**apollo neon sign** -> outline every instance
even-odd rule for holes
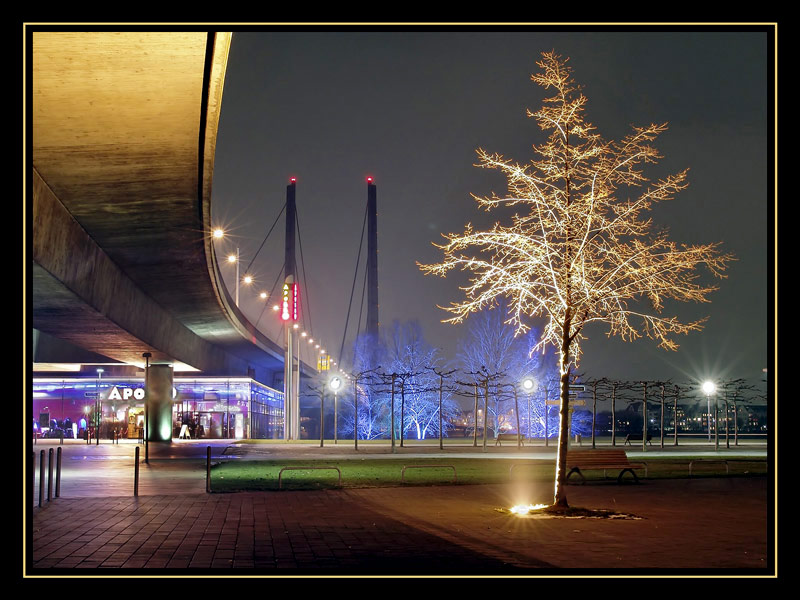
[[[108,400],[128,400],[132,397],[137,400],[142,400],[145,396],[145,388],[122,388],[121,393],[117,386],[115,386],[109,391]]]
[[[298,283],[285,283],[283,287],[282,309],[281,314],[281,319],[285,321],[291,320],[296,322],[298,319]]]
[[[141,400],[145,398],[145,388],[122,388],[121,390],[115,385],[109,392],[107,399],[110,400],[128,400],[132,397],[137,400]],[[174,386],[172,389],[172,397],[173,399],[177,397],[177,390]]]

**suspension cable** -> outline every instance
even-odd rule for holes
[[[349,324],[349,320],[353,297],[358,272],[358,268],[360,261],[360,257],[363,244],[364,234],[367,218],[367,212],[368,206],[365,206],[364,218],[362,226],[362,229],[356,265],[353,282],[351,289],[351,293],[343,335],[338,358],[338,361],[341,366],[342,357],[348,324]]]
[[[286,203],[284,203],[282,208],[272,225],[257,251],[253,257],[245,270],[245,273],[249,272],[250,268],[263,247],[269,236],[273,230],[279,219],[286,207]]]
[[[309,296],[309,289],[307,284],[302,245],[302,239],[300,234],[299,219],[298,211],[295,211],[295,220],[300,252],[303,277],[303,286],[306,292],[305,299],[306,313],[308,314],[309,332],[313,338],[313,327],[311,319],[311,314]]]

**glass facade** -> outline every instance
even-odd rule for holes
[[[35,431],[46,437],[95,437],[98,426],[100,438],[110,438],[115,435],[125,438],[138,438],[143,434],[144,412],[144,379],[109,377],[105,378],[33,378],[33,415]],[[173,404],[172,408],[173,436],[197,439],[278,439],[283,438],[284,394],[248,378],[177,378],[173,380]]]

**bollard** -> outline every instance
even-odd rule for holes
[[[138,496],[139,471],[139,449],[138,445],[135,449],[135,467],[134,490],[134,496]]]
[[[48,467],[47,490],[47,501],[49,502],[52,497],[53,471],[53,448],[50,448],[48,454]]]
[[[56,473],[55,498],[60,497],[60,482],[61,474],[62,452],[62,448],[58,446],[57,450]]]
[[[43,502],[44,486],[44,468],[45,460],[44,456],[45,454],[44,450],[40,450],[40,464],[39,487],[39,502],[38,504],[40,508]]]
[[[211,461],[211,447],[207,445],[207,453],[206,476],[207,474],[206,483],[206,492],[211,493],[210,465]]]

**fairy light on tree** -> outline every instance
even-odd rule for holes
[[[507,322],[514,325],[518,334],[530,330],[524,319],[541,316],[546,321],[537,350],[551,343],[560,351],[560,424],[553,505],[568,507],[564,484],[567,446],[570,374],[578,363],[585,326],[596,321],[609,324],[609,333],[629,342],[644,336],[656,340],[661,348],[673,350],[678,347],[671,335],[700,330],[705,319],[684,323],[671,316],[661,316],[665,300],[707,302],[707,295],[717,287],[700,283],[695,269],[703,263],[713,275],[721,278],[731,256],[718,253],[718,244],[680,246],[669,240],[665,231],[655,230],[647,213],[656,203],[668,200],[688,185],[686,170],[651,183],[641,169],[661,156],[650,143],[667,128],[662,124],[636,128],[620,141],[605,141],[583,117],[587,101],[573,79],[567,60],[549,51],[537,64],[542,70],[531,77],[536,84],[554,92],[537,112],[527,111],[548,135],[546,143],[533,147],[537,157],[524,165],[478,149],[479,167],[500,170],[508,180],[508,196],[473,197],[481,208],[512,207],[519,209],[508,226],[497,223],[488,231],[476,231],[469,223],[462,234],[444,234],[442,263],[418,266],[427,274],[443,276],[455,268],[470,273],[469,283],[463,287],[464,300],[443,308],[454,315],[444,322],[460,323],[470,314],[493,304],[499,296],[508,298]]]

